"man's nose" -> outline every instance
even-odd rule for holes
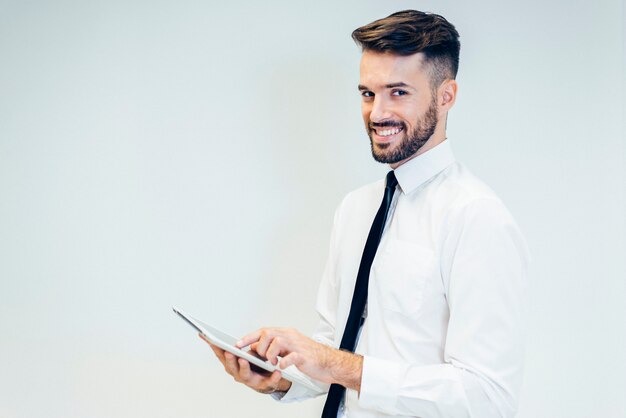
[[[370,122],[378,123],[390,118],[391,116],[389,109],[384,100],[376,96],[373,101],[370,116]]]

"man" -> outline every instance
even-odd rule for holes
[[[317,308],[321,321],[312,339],[292,329],[264,328],[243,337],[238,346],[250,346],[262,356],[283,367],[294,365],[311,377],[331,385],[322,417],[376,417],[389,416],[434,417],[513,417],[517,408],[522,376],[524,316],[524,298],[528,257],[526,244],[513,219],[496,195],[454,158],[445,130],[448,112],[455,103],[457,88],[456,78],[460,46],[456,29],[441,16],[410,10],[399,12],[355,30],[351,36],[362,48],[359,90],[362,96],[362,112],[374,159],[391,167],[386,180],[370,184],[347,195],[335,213],[328,263],[319,290]],[[278,371],[269,376],[253,372],[247,362],[212,346],[226,370],[238,381],[283,401],[298,400],[321,395],[282,379]]]

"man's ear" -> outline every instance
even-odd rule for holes
[[[455,80],[448,79],[441,84],[438,89],[438,102],[439,110],[443,112],[447,112],[451,108],[452,108],[456,100],[458,85]]]

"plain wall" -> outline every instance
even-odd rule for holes
[[[526,373],[519,418],[623,417],[626,413],[626,330],[626,265],[624,107],[624,7],[621,1],[574,2],[330,1],[305,2],[95,1],[0,1],[0,416],[6,418],[48,417],[318,417],[323,399],[285,406],[232,382],[204,343],[169,309],[174,304],[237,335],[264,325],[292,326],[310,334],[316,323],[314,304],[319,279],[323,270],[334,209],[346,192],[382,177],[388,168],[372,160],[361,116],[357,89],[360,52],[349,37],[354,28],[407,7],[440,13],[457,26],[462,43],[458,101],[449,116],[448,136],[457,157],[500,194],[526,234],[533,257]]]

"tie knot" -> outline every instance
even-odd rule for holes
[[[388,188],[395,189],[395,188],[398,183],[393,170],[389,172],[388,173],[386,177],[386,188]]]

